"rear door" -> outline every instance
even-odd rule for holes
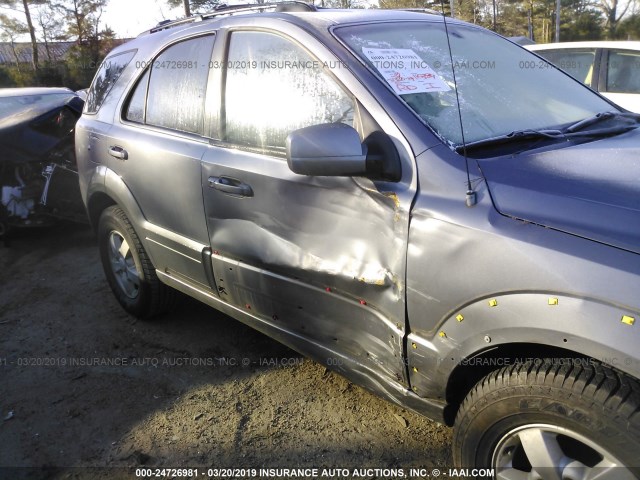
[[[302,32],[300,41],[277,32],[257,30],[232,30],[215,50],[225,57],[219,57],[221,87],[212,144],[203,157],[202,174],[205,208],[218,290],[223,300],[288,333],[290,342],[300,338],[329,347],[337,356],[325,360],[338,368],[346,361],[356,361],[362,368],[375,370],[394,381],[406,382],[402,351],[405,322],[404,286],[409,204],[415,188],[409,174],[402,183],[376,182],[363,178],[298,176],[289,170],[285,156],[285,138],[294,129],[321,123],[345,123],[358,129],[363,137],[379,128],[356,98],[336,79],[325,60],[330,54],[326,50],[312,51],[310,46],[318,43]]]
[[[200,160],[208,148],[208,141],[204,136],[204,106],[214,35],[205,35],[178,41],[167,47],[150,62],[139,65],[144,67],[124,106],[121,117],[115,121],[109,133],[110,141],[108,145],[111,168],[120,175],[126,185],[133,192],[147,222],[144,229],[146,237],[145,245],[157,269],[205,287],[209,286],[202,262],[202,252],[208,243],[202,196]]]

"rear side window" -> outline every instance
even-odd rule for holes
[[[214,42],[214,36],[210,35],[180,42],[163,51],[154,61],[138,82],[128,101],[125,114],[127,120],[189,133],[203,134],[204,112],[204,105],[210,60]]]
[[[128,103],[126,119],[139,123],[145,123],[145,105],[150,74],[150,70],[148,69],[138,82],[136,87]]]
[[[94,79],[91,87],[88,93],[85,105],[85,113],[94,114],[97,112],[107,97],[108,94],[126,67],[134,56],[137,51],[133,50],[106,58],[101,65]]]
[[[608,58],[606,91],[613,93],[629,93],[636,94],[640,93],[640,52],[635,51],[611,50]]]
[[[591,85],[592,81],[595,56],[596,52],[595,49],[563,50],[547,50],[535,51],[537,53],[581,82],[587,85]]]

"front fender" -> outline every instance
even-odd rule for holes
[[[446,398],[446,385],[454,369],[462,365],[483,367],[492,366],[496,369],[510,364],[528,353],[524,351],[501,356],[500,347],[517,344],[537,345],[542,355],[550,346],[556,351],[562,349],[610,365],[636,378],[640,378],[640,358],[637,346],[640,342],[640,312],[597,300],[557,294],[553,292],[518,293],[508,292],[478,299],[462,307],[442,322],[431,337],[423,337],[415,333],[408,335],[407,356],[411,385],[415,393],[423,397],[442,399]],[[498,353],[482,360],[477,356],[491,349],[497,349]],[[572,361],[568,358],[555,358],[559,363]]]

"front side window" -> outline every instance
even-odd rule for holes
[[[606,91],[612,93],[625,93],[640,94],[640,52],[619,50],[611,50],[608,57],[607,74]]]
[[[451,54],[444,24],[440,21],[414,21],[410,22],[395,22],[339,27],[333,31],[344,43],[406,102],[411,109],[445,141],[453,146],[460,146],[463,138],[458,113],[458,99],[466,142],[475,142],[505,135],[515,131],[558,128],[615,108],[588,89],[541,59],[493,33],[477,27],[452,22],[447,25],[451,50]],[[455,83],[452,75],[455,67]]]
[[[225,140],[239,145],[277,152],[283,151],[287,135],[294,130],[317,124],[341,122],[353,126],[354,102],[334,80],[323,71],[321,63],[309,55],[303,48],[284,38],[273,34],[261,32],[233,32],[230,40],[225,85]]]
[[[87,95],[85,113],[93,114],[97,112],[113,86],[136,53],[135,50],[133,50],[106,58],[102,63],[94,79]]]

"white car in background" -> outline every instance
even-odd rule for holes
[[[640,41],[587,41],[585,42],[575,42],[527,45],[524,47],[536,53],[620,106],[634,112],[640,113]]]

